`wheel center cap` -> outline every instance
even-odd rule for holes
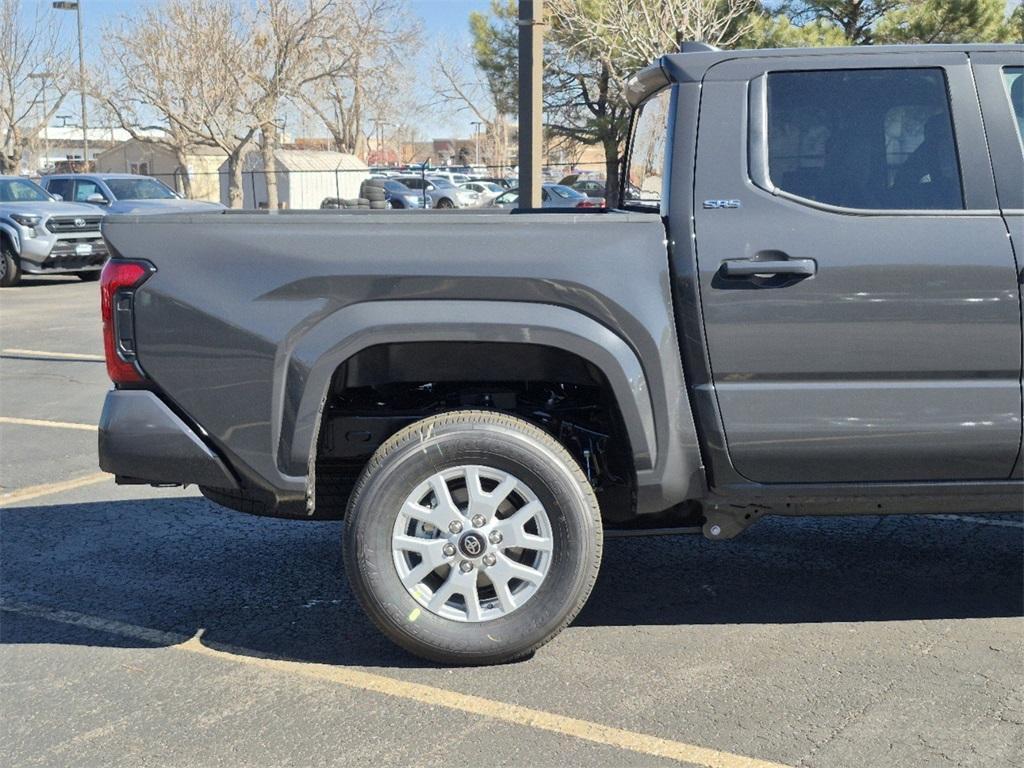
[[[460,552],[465,556],[469,558],[476,558],[481,556],[484,552],[486,548],[486,541],[483,536],[475,532],[467,532],[459,540],[458,545]]]

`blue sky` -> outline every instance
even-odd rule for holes
[[[469,40],[468,17],[470,12],[476,10],[486,11],[490,5],[490,0],[408,0],[410,8],[423,21],[425,45],[447,44],[449,51],[459,50]],[[97,40],[105,24],[116,22],[119,17],[129,15],[143,5],[156,3],[160,0],[80,0],[87,62],[98,50],[90,42]],[[463,115],[450,115],[436,111],[423,127],[424,138],[469,134],[468,119]],[[77,44],[75,37],[75,14],[71,12],[50,10],[51,0],[22,0],[24,8],[30,13],[38,9],[59,19],[64,37],[73,49]],[[422,87],[430,88],[429,56],[426,66],[420,68],[419,75]],[[63,111],[78,116],[75,104],[69,103]]]

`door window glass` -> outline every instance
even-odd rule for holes
[[[771,73],[768,78],[768,140],[769,170],[773,183],[783,191],[818,202],[850,208],[903,210],[958,209],[963,207],[960,174],[945,78],[940,69],[874,69],[789,72]]]
[[[1018,130],[1018,135],[1024,148],[1024,67],[1004,67],[1003,72],[1004,81],[1011,104]]]
[[[102,190],[96,182],[81,179],[76,182],[75,196],[74,199],[77,202],[87,202],[89,196],[98,194],[104,197]]]
[[[47,189],[51,194],[59,195],[66,201],[72,200],[72,188],[73,182],[69,179],[53,179],[48,182]]]

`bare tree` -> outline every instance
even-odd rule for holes
[[[10,173],[17,170],[24,152],[35,143],[39,134],[60,107],[72,84],[69,54],[59,40],[59,29],[50,18],[44,18],[39,5],[31,18],[25,15],[18,0],[0,0],[0,173]]]
[[[339,6],[331,29],[332,37],[325,46],[323,54],[341,65],[335,71],[310,83],[302,91],[300,102],[321,120],[331,134],[336,150],[365,156],[366,144],[365,127],[370,116],[398,124],[403,117],[398,106],[409,107],[405,85],[409,68],[406,64],[420,35],[420,25],[401,0],[345,0]]]
[[[453,106],[457,112],[469,112],[484,128],[484,154],[489,161],[488,165],[498,166],[501,173],[507,164],[510,140],[510,117],[499,109],[499,101],[488,87],[486,75],[477,66],[465,65],[464,61],[473,61],[472,50],[463,55],[439,58],[434,66],[433,90],[441,102]]]
[[[619,163],[628,128],[630,109],[624,95],[627,78],[665,53],[677,50],[682,41],[697,40],[725,47],[739,40],[746,31],[749,14],[760,5],[754,0],[633,0],[627,3],[616,0],[549,0],[551,51],[555,59],[549,66],[558,97],[546,105],[550,119],[549,127],[552,132],[578,141],[602,144],[605,156],[605,171],[609,206],[617,205]]]
[[[269,209],[278,208],[278,197],[275,153],[278,145],[279,114],[285,100],[299,101],[301,92],[316,82],[336,77],[346,68],[352,54],[340,50],[336,44],[339,29],[350,0],[263,0],[256,11],[252,41],[257,66],[249,72],[254,97],[252,112],[260,130],[260,145]]]
[[[233,22],[228,7],[213,0],[173,0],[160,6],[149,6],[130,16],[124,17],[103,32],[103,49],[106,53],[104,70],[92,77],[94,97],[102,103],[114,120],[136,140],[166,148],[174,153],[177,164],[176,174],[181,180],[183,193],[191,198],[192,188],[188,168],[188,155],[197,146],[214,144],[203,136],[203,127],[224,104],[218,99],[204,100],[199,94],[207,89],[206,79],[217,76],[211,69],[211,55],[206,45],[212,41],[200,28],[216,23],[229,24]],[[145,130],[155,126],[163,128],[161,135]]]
[[[611,75],[621,86],[629,76],[666,53],[676,51],[685,41],[701,41],[722,47],[730,47],[743,37],[747,29],[746,18],[760,6],[757,0],[638,0],[628,3],[611,0],[549,0],[553,24],[568,56],[579,55],[605,64]]]

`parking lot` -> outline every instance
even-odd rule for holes
[[[96,467],[95,430],[106,388],[95,283],[31,278],[0,295],[0,519],[3,611],[0,615],[0,750],[5,765],[168,766],[391,765],[441,766],[692,765],[715,766],[1020,766],[1024,726],[1024,520],[1015,515],[765,520],[731,543],[710,543],[694,536],[607,540],[601,576],[587,606],[571,627],[531,659],[501,668],[436,668],[396,650],[364,619],[341,574],[339,524],[260,519],[217,508],[194,490],[118,487]]]

